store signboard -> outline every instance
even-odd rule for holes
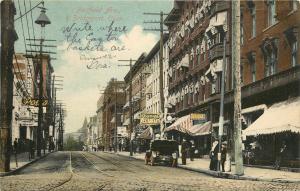
[[[160,115],[157,113],[142,113],[140,116],[140,124],[145,125],[159,125],[160,123]]]
[[[191,120],[206,120],[206,114],[200,113],[192,113],[191,116]]]
[[[25,105],[30,106],[39,107],[39,99],[29,98],[23,98],[22,100],[22,104]],[[42,100],[42,105],[43,107],[47,107],[48,105],[48,101],[49,100],[46,99]]]

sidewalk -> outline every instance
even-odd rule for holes
[[[181,165],[181,158],[179,158],[178,163],[179,163],[178,168],[204,173],[215,177],[234,179],[244,180],[267,181],[273,182],[300,183],[300,173],[294,172],[282,171],[270,169],[266,169],[253,167],[244,167],[244,175],[240,176],[236,175],[234,175],[234,171],[235,165],[231,165],[231,172],[218,172],[209,170],[209,166],[210,160],[208,159],[196,159],[193,161],[189,161],[191,160],[187,159],[187,165]],[[129,152],[118,152],[117,154],[119,155],[131,157],[140,160],[144,160],[145,153],[137,153],[132,155],[134,156],[129,156]]]
[[[28,152],[21,153],[17,155],[18,167],[16,165],[15,155],[11,155],[10,160],[10,171],[8,172],[0,172],[0,177],[2,176],[6,176],[15,174],[16,173],[27,166],[37,161],[42,158],[46,157],[49,153],[50,152],[46,151],[45,156],[42,150],[42,156],[40,157],[35,156],[35,159],[29,160],[29,157]]]

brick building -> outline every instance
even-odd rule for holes
[[[227,35],[226,48],[225,48],[227,67],[226,86],[227,91],[231,89],[231,65],[230,52],[231,46],[230,27],[230,2],[226,1],[219,1],[205,0],[203,1],[174,1],[174,6],[165,21],[170,31],[169,44],[169,97],[169,102],[172,107],[171,112],[174,112],[177,118],[177,122],[170,126],[166,131],[180,142],[184,136],[196,140],[196,145],[200,148],[202,154],[207,154],[210,149],[211,139],[211,131],[215,137],[217,129],[212,127],[218,127],[221,71],[223,60],[222,58],[224,49],[223,42],[225,34]],[[201,116],[201,119],[194,119],[190,126],[183,128],[178,128],[178,123],[185,123],[185,119],[190,119],[188,116],[193,113],[200,114],[194,116]],[[192,129],[193,125],[201,125],[205,125],[201,127],[204,131],[200,134],[194,134],[197,132],[191,132],[192,137],[186,135],[186,129]]]
[[[250,143],[262,141],[264,145],[273,145],[269,147],[261,148],[263,153],[269,153],[269,157],[262,154],[261,160],[257,157],[257,161],[264,162],[268,164],[274,163],[279,149],[283,143],[288,144],[288,159],[299,158],[299,141],[300,123],[295,116],[298,111],[299,83],[299,1],[249,1],[241,1],[241,67],[242,89],[242,109],[243,133],[244,147],[249,147]],[[233,92],[234,84],[231,59],[231,44],[232,40],[231,33],[231,3],[227,1],[208,0],[200,1],[175,1],[173,8],[165,21],[170,31],[169,44],[169,103],[172,107],[171,111],[175,113],[177,120],[165,131],[180,142],[183,137],[196,141],[196,145],[202,154],[206,154],[210,148],[210,144],[218,135],[218,121],[219,117],[221,73],[224,53],[226,66],[225,76],[224,139],[228,144],[228,150],[233,155]],[[285,107],[293,111],[286,120],[280,120],[276,123],[266,117],[271,115],[280,105],[285,105]],[[193,113],[200,114],[202,123],[186,121]],[[226,45],[224,50],[223,41],[226,34]],[[284,107],[280,108],[284,113]],[[266,144],[268,141],[273,144]],[[269,125],[273,123],[278,125]]]
[[[121,125],[121,116],[125,102],[125,97],[124,93],[125,85],[124,81],[119,81],[113,78],[108,82],[108,84],[105,89],[103,95],[102,117],[102,126],[99,128],[102,128],[102,141],[104,145],[105,150],[107,150],[112,149],[115,144],[116,127]]]
[[[299,135],[300,131],[299,110],[300,105],[299,96],[300,69],[299,60],[299,27],[300,20],[299,1],[294,0],[288,1],[241,1],[242,17],[242,42],[241,46],[242,78],[243,85],[242,90],[242,111],[244,126],[244,140],[246,148],[253,141],[261,145],[259,154],[257,154],[256,162],[268,165],[274,164],[279,151],[284,143],[287,147],[285,154],[283,165],[290,166],[300,166],[294,159],[299,158],[300,139]],[[232,92],[228,92],[225,101],[229,106],[232,101]]]

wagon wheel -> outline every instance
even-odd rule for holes
[[[148,165],[148,159],[149,158],[145,157],[145,165]]]
[[[150,165],[153,166],[154,166],[154,159],[152,155],[150,158]]]

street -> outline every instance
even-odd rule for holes
[[[159,166],[146,166],[143,162],[123,156],[108,153],[98,152],[91,153],[89,152],[65,152],[57,152],[53,153],[20,171],[17,175],[8,176],[0,178],[0,191],[13,190],[104,190],[194,190],[278,190],[300,190],[300,184],[286,183],[276,183],[256,181],[248,181],[224,179],[210,177],[199,173],[174,168]]]

